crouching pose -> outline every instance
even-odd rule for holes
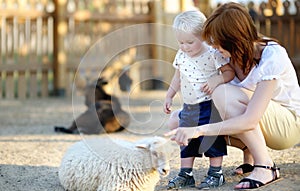
[[[279,150],[290,148],[299,142],[300,130],[300,89],[295,70],[288,55],[286,50],[274,39],[259,36],[254,24],[248,12],[242,5],[235,3],[226,3],[216,9],[206,22],[203,29],[202,38],[222,53],[224,57],[230,58],[230,64],[234,69],[237,77],[229,84],[220,85],[215,90],[212,95],[213,100],[224,121],[216,123],[185,128],[183,127],[178,128],[165,135],[174,135],[170,138],[180,144],[188,145],[188,140],[199,136],[224,135],[229,135],[229,139],[228,143],[239,148],[246,148],[247,154],[245,163],[253,163],[253,170],[249,176],[241,180],[235,187],[235,189],[252,189],[266,185],[279,179],[279,169],[272,160],[268,152],[267,147]]]

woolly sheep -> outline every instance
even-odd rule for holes
[[[112,139],[107,137],[90,139],[84,140],[76,143],[69,148],[63,158],[59,170],[59,178],[62,185],[66,190],[73,191],[77,190],[84,191],[94,190],[101,191],[153,191],[159,179],[159,175],[167,176],[170,172],[167,140],[161,137],[156,136],[133,142],[117,139]]]
[[[56,132],[71,133],[75,133],[92,134],[111,133],[120,131],[124,130],[128,126],[130,122],[130,118],[129,114],[122,109],[119,101],[117,97],[111,95],[106,93],[103,88],[103,85],[108,84],[103,78],[99,78],[95,84],[89,84],[85,89],[85,105],[88,107],[86,111],[77,117],[68,128],[63,127],[59,126],[55,126],[54,129]]]

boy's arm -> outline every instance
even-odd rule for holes
[[[178,69],[177,68],[173,77],[170,85],[167,92],[164,104],[164,112],[166,113],[170,113],[171,111],[170,106],[171,108],[172,102],[172,100],[175,95],[178,91],[180,87],[180,74]]]
[[[171,98],[173,98],[178,91],[180,87],[180,74],[178,69],[176,69],[170,85],[166,95],[166,97]]]

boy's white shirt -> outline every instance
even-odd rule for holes
[[[209,47],[207,51],[200,55],[196,57],[191,58],[181,50],[178,50],[173,63],[174,68],[179,70],[180,74],[180,86],[183,102],[187,104],[196,104],[205,101],[211,100],[211,96],[201,91],[201,86],[211,77],[219,74],[219,68],[229,63],[229,59],[224,58],[221,53],[217,50]]]

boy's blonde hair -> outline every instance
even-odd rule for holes
[[[200,35],[202,31],[204,23],[206,20],[206,19],[205,15],[201,12],[197,10],[189,10],[191,11],[186,11],[179,14],[175,17],[173,24],[173,29],[176,31],[174,32],[179,31],[189,33],[198,34]]]

